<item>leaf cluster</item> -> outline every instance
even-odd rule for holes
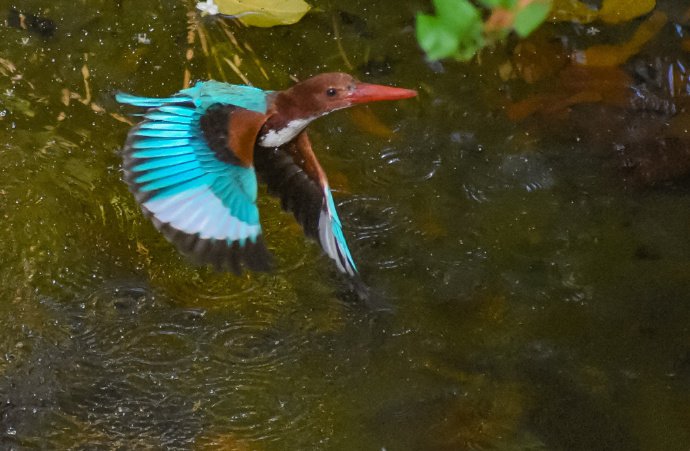
[[[521,37],[525,37],[545,21],[551,8],[551,0],[477,0],[478,6],[468,0],[433,0],[436,15],[417,14],[417,40],[430,59],[434,60],[451,57],[461,60],[469,60],[482,48],[514,32]]]

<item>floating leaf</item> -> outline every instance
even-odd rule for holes
[[[559,80],[562,87],[566,92],[598,92],[601,96],[601,102],[608,104],[622,107],[629,104],[631,92],[630,87],[633,83],[631,77],[621,67],[592,67],[586,66],[572,65],[565,68],[559,75]]]
[[[235,17],[247,26],[268,27],[279,25],[289,25],[297,22],[310,10],[311,6],[302,0],[215,0],[220,14],[227,15]]]
[[[667,16],[661,12],[655,12],[644,22],[639,26],[632,37],[629,41],[619,45],[603,45],[593,46],[583,51],[575,53],[574,59],[577,63],[590,66],[617,66],[624,63],[632,56],[638,53],[643,45],[653,38],[663,27],[667,22]]]
[[[513,103],[507,105],[505,111],[507,116],[510,120],[515,122],[523,120],[528,117],[545,109],[548,105],[552,104],[554,100],[554,96],[544,94],[542,95],[534,95]]]
[[[556,21],[561,21],[576,22],[586,24],[591,22],[596,19],[598,15],[598,11],[577,0],[554,0],[554,1],[551,13],[551,20]]]
[[[617,23],[626,22],[646,14],[653,10],[656,5],[656,0],[604,0],[599,10],[593,9],[581,1],[575,0],[554,0],[551,18],[555,21],[570,21],[586,24],[598,19],[608,23]]]
[[[653,10],[656,4],[656,0],[605,0],[602,4],[599,14],[599,18],[603,21],[609,23],[617,23],[626,22],[638,17],[646,14]]]
[[[559,75],[559,84],[558,89],[550,93],[541,93],[511,104],[507,106],[506,111],[509,118],[514,121],[519,121],[537,113],[550,118],[561,117],[567,114],[570,107],[577,104],[590,103],[600,103],[622,107],[630,104],[630,88],[633,80],[620,67],[605,67],[567,66]]]

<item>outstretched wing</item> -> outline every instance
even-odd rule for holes
[[[271,148],[256,147],[254,153],[254,166],[261,180],[266,183],[270,193],[280,197],[283,209],[293,213],[298,222],[303,226],[306,235],[316,239],[330,258],[334,260],[339,270],[352,276],[357,275],[357,269],[347,245],[326,176],[314,155],[308,135],[303,131],[293,140],[279,147]]]
[[[124,178],[146,215],[150,216],[157,229],[182,252],[200,263],[209,263],[220,269],[228,269],[240,274],[243,265],[253,270],[270,270],[271,257],[263,242],[258,209],[256,205],[257,183],[254,170],[246,160],[253,150],[253,139],[248,150],[230,147],[229,125],[233,118],[233,111],[257,133],[266,118],[263,114],[236,107],[218,108],[199,105],[198,99],[184,95],[161,99],[144,98],[119,93],[116,98],[119,102],[149,108],[144,115],[144,120],[130,131],[123,151],[124,163]],[[226,129],[226,139],[210,142],[207,138],[217,129]],[[234,146],[243,148],[241,138]]]

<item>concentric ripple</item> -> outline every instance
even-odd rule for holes
[[[412,229],[412,220],[402,215],[394,205],[388,204],[380,198],[372,197],[354,196],[343,201],[339,207],[342,211],[348,232],[367,261],[382,269],[393,269],[404,265],[413,258],[409,253],[402,250],[406,240],[415,234]]]
[[[389,147],[382,149],[377,159],[369,160],[365,172],[365,176],[372,180],[375,184],[386,186],[421,182],[429,180],[435,176],[442,163],[440,154],[429,153],[429,149],[424,149],[424,156],[421,149],[410,146],[405,148]]]
[[[209,357],[225,365],[240,365],[253,368],[275,368],[279,366],[301,346],[297,336],[286,331],[282,331],[274,325],[267,321],[253,320],[255,321],[243,320],[235,322],[227,322],[212,332],[208,338]]]
[[[355,240],[366,240],[376,238],[381,238],[392,233],[396,229],[400,228],[409,223],[409,220],[400,218],[400,215],[395,206],[385,203],[381,198],[375,197],[353,196],[340,202],[339,210],[341,210],[350,232],[355,238]]]

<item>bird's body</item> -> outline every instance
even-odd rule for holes
[[[243,265],[253,270],[266,270],[270,268],[271,257],[263,242],[257,204],[257,177],[266,183],[269,191],[281,198],[283,208],[293,213],[308,235],[316,239],[341,272],[355,276],[357,269],[344,237],[326,176],[314,154],[304,128],[313,120],[333,110],[344,108],[356,103],[412,97],[415,91],[361,83],[346,74],[334,73],[319,75],[283,91],[265,91],[257,88],[211,81],[201,82],[168,98],[149,98],[120,93],[116,97],[119,102],[147,108],[143,121],[130,131],[123,151],[125,179],[145,213],[152,218],[154,225],[181,251],[198,261],[240,273]]]

